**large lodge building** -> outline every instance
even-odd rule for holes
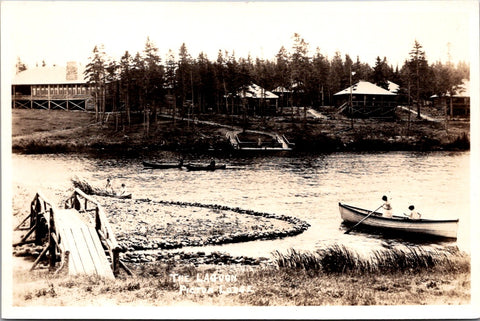
[[[38,67],[19,72],[14,78],[12,84],[12,108],[19,108],[54,109],[73,110],[85,110],[94,109],[93,86],[88,84],[84,76],[84,68],[78,65],[74,62],[69,62],[66,67],[53,66],[51,67]]]

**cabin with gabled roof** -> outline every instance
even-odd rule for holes
[[[275,114],[278,106],[278,96],[256,84],[253,83],[237,91],[234,95],[230,94],[226,96],[228,104],[228,98],[231,98],[232,102],[231,104],[232,112],[240,114],[245,111],[251,115],[270,115]],[[243,103],[245,106],[246,110],[243,110]],[[229,108],[227,104],[227,111]]]
[[[392,92],[367,81],[360,81],[341,91],[334,94],[336,105],[339,111],[348,114],[349,116],[361,118],[368,118],[372,117],[377,118],[393,118],[395,115],[395,110],[397,103],[396,99],[397,95]]]
[[[466,118],[470,117],[470,80],[464,79],[461,85],[454,91],[452,96],[449,92],[445,95],[440,96],[436,95],[431,96],[430,98],[432,102],[432,107],[441,113],[445,114],[451,117]]]
[[[47,67],[37,67],[20,72],[16,74],[12,82],[12,108],[45,109],[82,110],[84,111],[94,109],[94,100],[93,96],[94,86],[87,83],[84,74],[84,67],[80,66],[75,62],[68,62],[66,67],[55,66]]]

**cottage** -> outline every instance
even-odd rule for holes
[[[80,67],[74,62],[69,62],[66,67],[53,66],[51,67],[39,67],[28,69],[17,74],[12,81],[12,108],[37,108],[44,109],[85,110],[94,108],[93,93],[93,86],[88,84],[84,76],[84,68]]]
[[[279,97],[278,102],[281,109],[282,111],[284,107],[293,105],[292,104],[292,91],[289,90],[284,87],[280,86],[279,86],[274,89],[270,91]]]
[[[355,117],[374,117],[391,118],[395,116],[396,99],[397,95],[392,92],[367,81],[360,81],[355,84],[341,91],[334,94],[336,105],[339,109],[339,110]]]
[[[247,112],[250,114],[264,115],[267,114],[275,114],[278,106],[278,96],[271,92],[255,84],[251,84],[244,89],[240,90],[236,93],[236,97],[240,98],[241,100],[245,99],[246,103]]]
[[[434,95],[430,97],[432,101],[432,107],[452,117],[469,117],[470,113],[470,84],[469,80],[464,79],[462,84],[454,93],[454,95],[447,94],[442,96]]]

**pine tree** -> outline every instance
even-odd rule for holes
[[[291,76],[289,62],[289,55],[287,51],[284,46],[281,46],[278,53],[277,52],[274,68],[274,87],[280,87],[284,88],[289,92],[283,92],[279,94],[281,99],[280,104],[280,113],[283,114],[283,106],[289,105],[291,84]]]
[[[344,88],[348,87],[353,84],[353,78],[351,76],[353,69],[353,62],[351,58],[347,53],[343,64],[343,68],[341,78],[341,87]],[[352,82],[351,84],[351,78]]]
[[[429,89],[428,84],[428,80],[429,72],[428,63],[426,59],[425,52],[421,49],[423,48],[416,39],[413,48],[410,52],[410,59],[408,62],[408,70],[410,71],[409,76],[410,82],[413,86],[413,97],[415,97],[415,102],[417,106],[417,118],[421,117],[420,111],[421,107],[420,99],[427,98]]]
[[[93,94],[94,92],[96,119],[98,122],[99,112],[103,113],[102,114],[102,122],[103,122],[105,111],[105,87],[106,77],[105,73],[106,61],[106,56],[103,45],[95,46],[93,50],[93,55],[89,58],[90,62],[86,66],[85,72],[84,72],[87,79],[87,84],[90,84],[94,86]]]
[[[389,89],[389,85],[388,81],[390,77],[389,78],[390,71],[389,73],[389,68],[386,60],[386,56],[382,61],[379,56],[377,56],[376,61],[376,63],[373,69],[373,80],[376,85],[387,90]]]
[[[306,108],[307,100],[311,105],[312,101],[311,92],[307,86],[308,83],[311,77],[311,70],[310,59],[308,56],[309,45],[299,34],[295,33],[293,37],[294,39],[293,52],[291,58],[291,68],[293,84],[293,91],[296,96],[302,96],[303,99],[298,99],[298,103],[303,103],[304,107],[304,122],[306,122]]]
[[[332,95],[337,92],[345,88],[344,84],[342,84],[341,76],[343,73],[343,62],[341,57],[340,52],[337,51],[334,56],[330,64],[331,66],[329,76],[329,94],[330,102],[332,99]]]
[[[146,76],[145,70],[146,70],[145,66],[145,62],[140,53],[137,52],[132,61],[132,74],[131,72],[132,77],[131,90],[130,96],[133,108],[137,110],[143,110],[145,102],[145,74]]]
[[[182,104],[182,107],[180,111],[182,119],[185,115],[185,107],[187,107],[187,100],[192,94],[191,90],[192,74],[192,60],[190,55],[184,42],[180,47],[179,54],[179,59],[177,71],[176,75],[177,77],[178,95],[179,93]]]
[[[147,38],[144,51],[145,69],[145,82],[144,86],[145,96],[147,106],[144,106],[144,110],[153,109],[153,115],[156,122],[159,105],[163,102],[163,98],[165,93],[163,86],[164,82],[164,67],[161,63],[161,59],[158,53],[158,49],[148,37]]]
[[[131,126],[130,105],[130,93],[132,77],[132,57],[127,50],[123,56],[122,56],[119,64],[120,80],[121,83],[120,88],[121,95],[125,108],[127,120],[128,125]]]
[[[353,78],[353,83],[355,83],[361,80],[374,82],[373,79],[373,71],[371,67],[370,67],[368,63],[362,63],[358,55],[355,63],[354,63],[352,67],[352,71],[355,73],[352,78]]]
[[[120,89],[119,87],[120,81],[119,66],[115,60],[112,59],[106,62],[105,71],[105,76],[106,82],[105,86],[106,90],[106,105],[112,106],[112,111],[116,112],[118,108],[119,99],[120,93],[119,94]],[[118,116],[116,113],[114,114],[115,120],[115,130],[118,130]]]
[[[317,48],[316,54],[313,58],[312,63],[313,67],[312,82],[312,90],[317,93],[317,100],[316,98],[317,105],[324,106],[325,104],[325,91],[327,90],[327,86],[329,70],[329,63],[327,58],[320,53],[320,48]]]
[[[169,103],[171,103],[172,107],[172,111],[173,125],[176,125],[176,87],[176,75],[177,63],[176,63],[173,51],[169,49],[166,60],[165,84],[170,94],[171,99]]]

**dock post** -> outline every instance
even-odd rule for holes
[[[54,269],[55,268],[56,260],[56,243],[54,239],[53,234],[55,232],[54,217],[54,213],[52,207],[50,210],[50,218],[49,239],[49,243],[50,263],[50,269]]]
[[[113,268],[113,272],[114,276],[117,276],[119,273],[120,261],[119,256],[119,252],[120,252],[118,248],[116,248],[112,250],[113,254],[112,262]]]
[[[101,221],[99,213],[99,208],[100,207],[96,206],[95,211],[95,228],[97,231],[101,230],[102,226],[101,225]]]
[[[36,209],[36,205],[34,201],[31,202],[30,211],[30,228],[34,226],[35,222]]]

